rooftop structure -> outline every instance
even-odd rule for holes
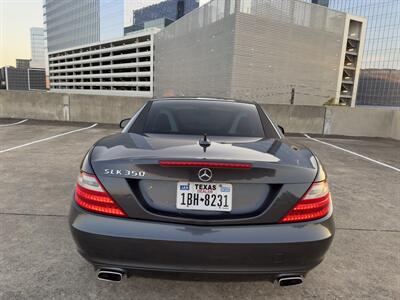
[[[178,20],[156,35],[155,44],[155,95],[204,96],[251,100],[268,103],[321,105],[327,102],[340,103],[354,107],[365,33],[365,19],[329,9],[324,6],[293,0],[268,1],[234,0],[214,0]]]
[[[400,2],[397,0],[387,0],[383,1],[373,0],[324,0],[329,3],[329,8],[365,17],[367,20],[365,42],[365,48],[362,60],[360,75],[360,84],[357,91],[356,104],[362,105],[400,106],[400,81],[398,75],[400,71],[400,37],[399,33],[400,23]]]
[[[134,24],[138,26],[144,26],[145,23],[151,21],[164,18],[174,21],[182,17],[191,11],[199,6],[198,0],[168,0],[155,4],[139,9],[133,11],[133,16]]]
[[[156,28],[151,28],[135,32],[125,37],[83,45],[49,53],[49,59],[50,85],[52,91],[111,95],[153,97],[153,48],[154,34],[160,30]]]
[[[9,67],[0,68],[0,89],[13,90],[46,90],[45,74],[45,70],[43,69],[19,68]]]
[[[16,68],[25,69],[26,69],[30,68],[31,60],[32,59],[16,59]]]

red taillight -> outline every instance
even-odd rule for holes
[[[289,212],[280,222],[281,223],[301,222],[314,220],[319,219],[325,216],[329,213],[331,202],[331,198],[328,184],[325,180],[320,182],[314,182],[303,197],[301,199]]]
[[[99,182],[95,176],[87,173],[81,172],[78,178],[75,191],[75,200],[78,205],[87,210],[102,214],[104,214],[122,217],[127,217],[126,213],[122,210],[108,194]]]
[[[192,161],[159,161],[160,166],[167,167],[200,167],[215,168],[219,168],[240,169],[248,169],[252,168],[252,165],[248,163],[236,163],[216,162],[212,162]]]

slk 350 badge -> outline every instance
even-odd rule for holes
[[[104,172],[105,175],[118,175],[122,176],[139,177],[144,177],[145,175],[145,171],[128,170],[114,169],[105,169]]]

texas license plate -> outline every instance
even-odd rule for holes
[[[178,182],[177,187],[176,205],[178,209],[193,210],[220,211],[224,211],[228,212],[232,210],[232,185],[227,183],[211,183],[189,182]]]

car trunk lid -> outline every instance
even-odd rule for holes
[[[177,222],[209,224],[214,223],[271,222],[293,206],[314,180],[316,173],[316,163],[308,150],[279,139],[210,137],[211,143],[205,151],[199,144],[200,137],[172,135],[143,135],[126,133],[112,136],[102,140],[96,145],[91,154],[91,164],[97,176],[107,190],[132,218],[136,218]],[[248,163],[250,168],[210,168],[213,174],[210,183],[225,183],[232,184],[232,210],[228,212],[189,210],[182,211],[176,207],[177,187],[178,182],[201,182],[198,175],[200,167],[194,166],[163,166],[160,161],[210,162],[217,163]],[[275,215],[270,215],[276,210]]]

